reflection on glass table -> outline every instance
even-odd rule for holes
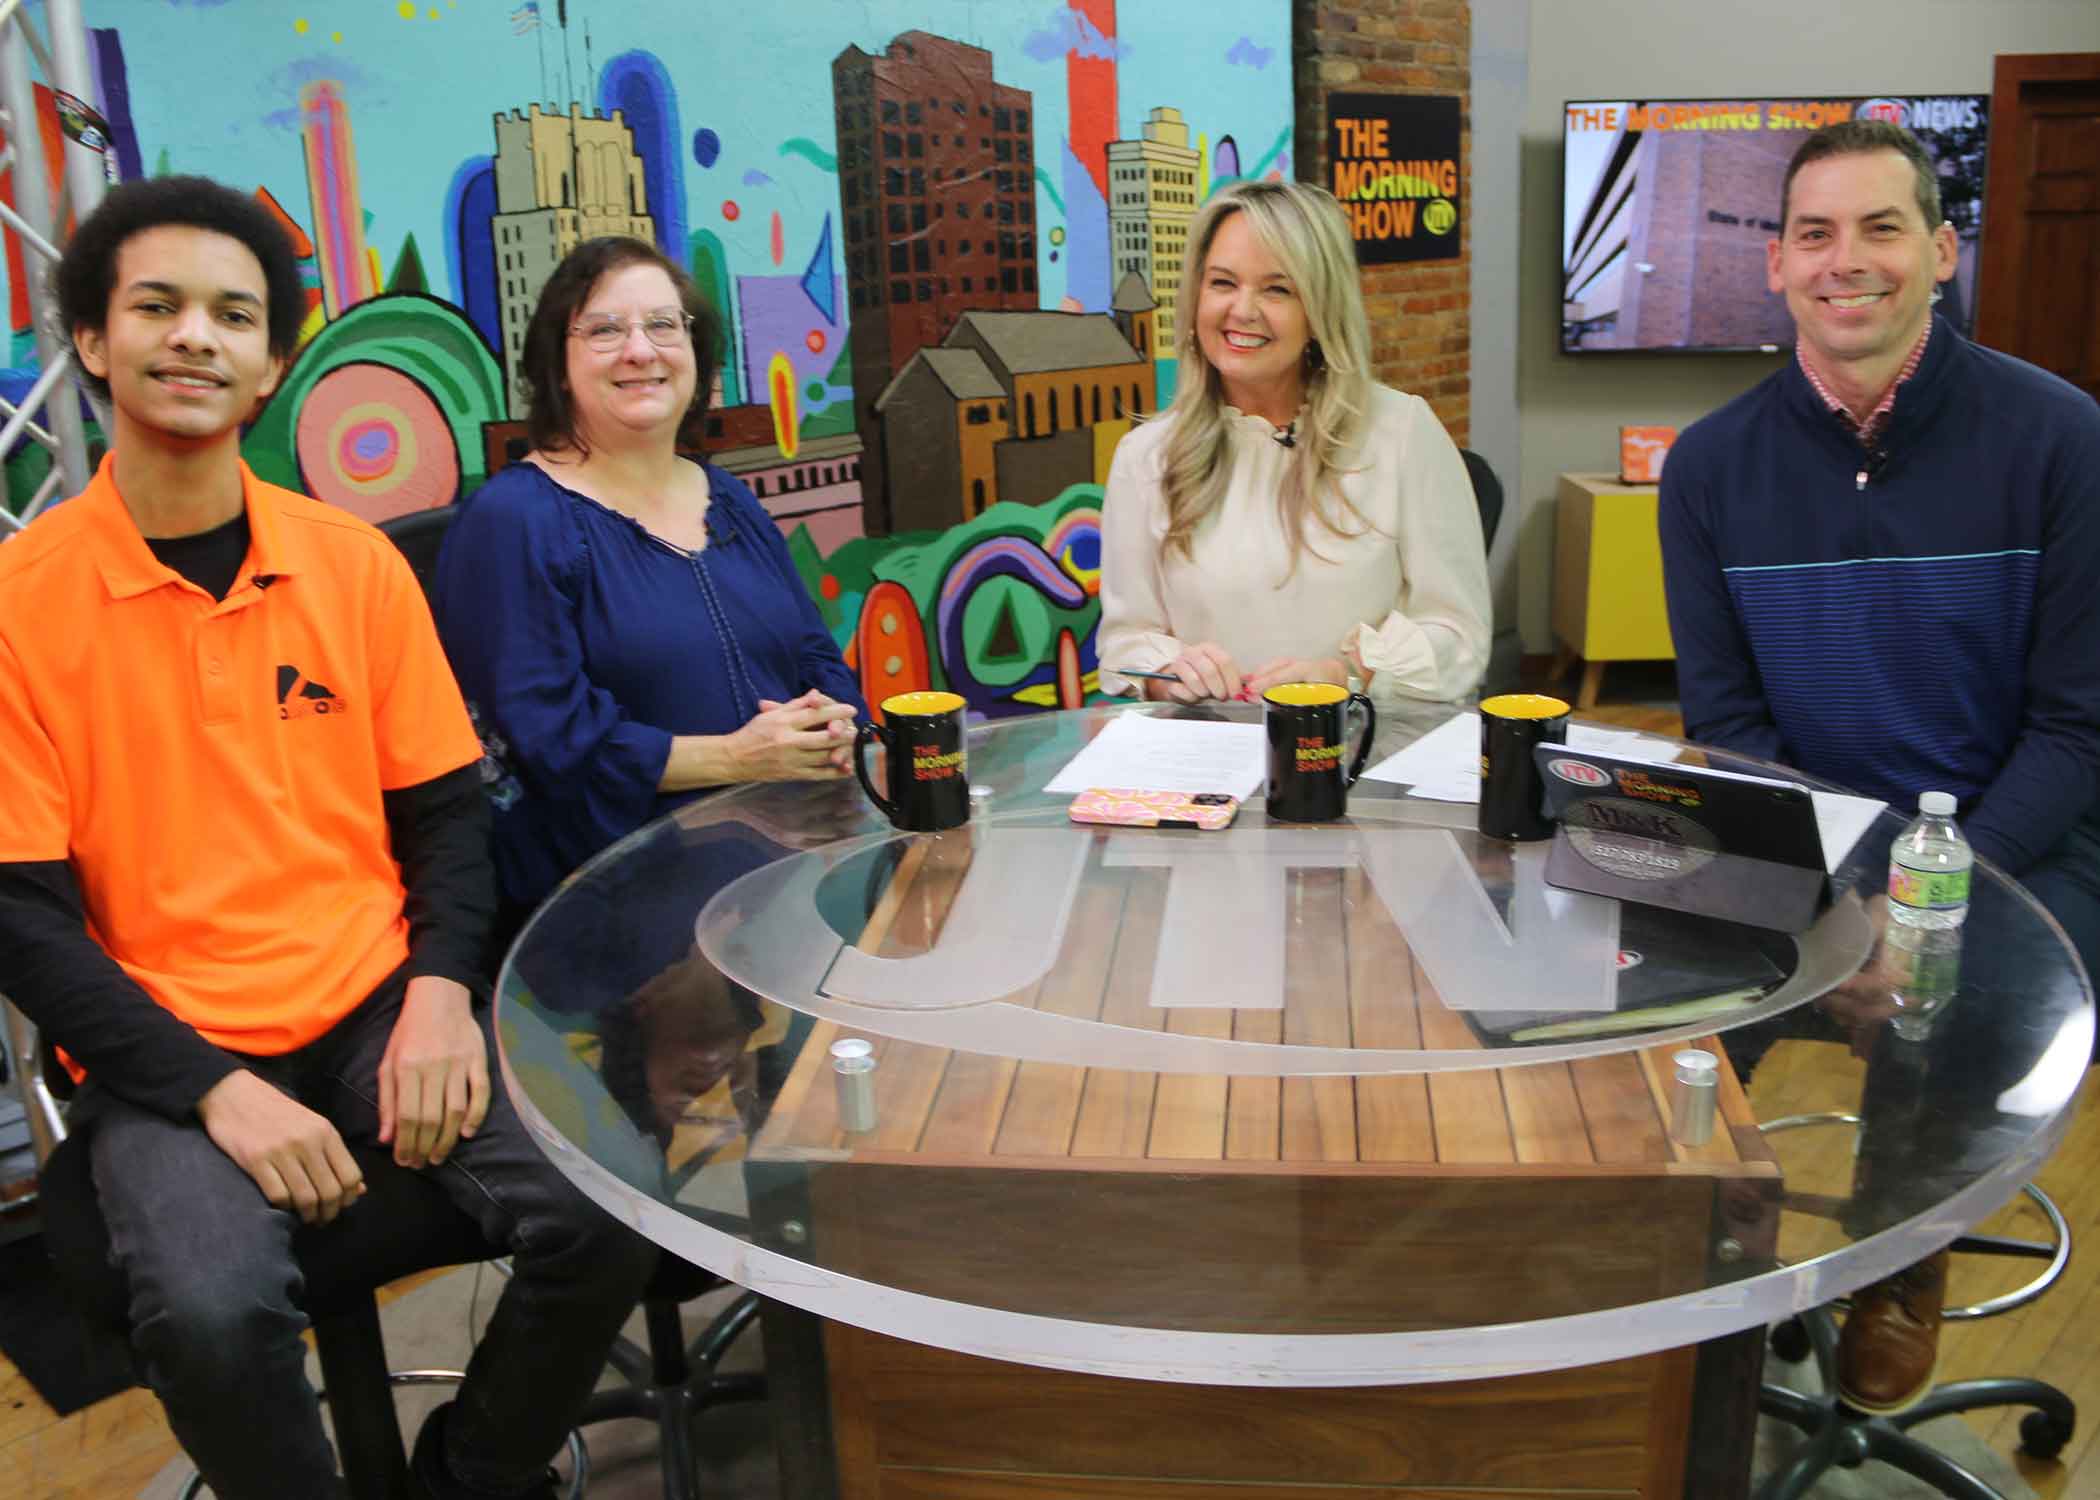
[[[1856,890],[1878,886],[1898,819],[1884,813],[1838,873],[1839,900],[1798,938],[1559,891],[1538,879],[1543,850],[1478,840],[1471,811],[1363,782],[1337,825],[1270,826],[1255,801],[1226,832],[1076,828],[1041,789],[1113,710],[1039,716],[972,732],[970,775],[991,792],[989,813],[948,834],[895,836],[853,787],[755,787],[708,799],[610,849],[557,893],[515,945],[500,982],[500,1036],[521,1114],[575,1181],[665,1246],[787,1304],[835,1320],[832,1404],[841,1402],[840,1328],[1088,1375],[1306,1391],[1531,1375],[1544,1414],[1611,1380],[1621,1448],[1647,1463],[1693,1420],[1694,1341],[1718,1339],[1836,1296],[1923,1255],[2012,1196],[2059,1138],[2091,1044],[2092,1000],[2056,930],[2023,894],[1988,870],[1978,879],[1957,980],[1928,1015],[1898,1013],[1855,978],[1874,938]],[[1864,1116],[1852,1181],[1819,1180],[1796,1208],[1784,1140],[1762,1135],[1768,1100]],[[1674,1053],[1697,1041],[1718,1058],[1712,1135],[1673,1139]],[[1381,756],[1449,715],[1435,706],[1382,730]],[[872,1080],[873,1124],[844,1129],[839,1099]],[[873,1074],[841,1075],[832,1044],[862,1038]]]

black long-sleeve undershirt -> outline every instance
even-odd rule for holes
[[[78,880],[66,861],[0,862],[0,988],[44,1034],[114,1093],[175,1120],[189,1116],[204,1093],[241,1064],[242,1056],[218,1047],[152,999],[89,934]],[[391,840],[407,894],[404,909],[410,925],[408,976],[435,975],[475,987],[483,983],[485,951],[496,900],[487,844],[488,811],[475,764],[382,796]]]
[[[173,1119],[184,1119],[212,1086],[240,1066],[241,1058],[214,1045],[156,1002],[89,935],[77,879],[66,861],[0,862],[0,990],[39,1028],[47,1045],[57,1044],[120,1097]]]
[[[410,926],[408,977],[430,975],[455,980],[471,988],[483,988],[488,982],[489,943],[497,908],[496,884],[490,852],[490,812],[477,761],[415,786],[382,794],[392,848],[407,892],[403,909]]]

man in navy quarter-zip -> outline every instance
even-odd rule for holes
[[[1708,743],[1790,764],[1908,809],[1924,789],[1952,792],[1974,849],[2019,879],[2062,924],[2091,973],[2100,952],[2100,407],[2081,390],[2029,364],[1971,343],[1933,312],[1938,286],[1956,274],[1956,235],[1941,213],[1935,167],[1915,138],[1895,124],[1855,120],[1811,134],[1788,164],[1779,238],[1768,244],[1768,287],[1785,297],[1798,334],[1794,361],[1684,432],[1665,463],[1659,521],[1686,733]],[[1910,1406],[1930,1387],[1944,1285],[1945,1252],[1856,1297],[1840,1349],[1840,1391],[1855,1407],[1883,1414]]]

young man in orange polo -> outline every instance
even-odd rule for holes
[[[416,1481],[435,1498],[550,1495],[547,1471],[655,1257],[560,1177],[529,1140],[492,1068],[487,1013],[471,997],[494,906],[476,740],[413,574],[383,535],[341,511],[259,482],[239,460],[239,426],[277,385],[304,313],[298,268],[280,230],[255,200],[200,178],[167,178],[121,186],[79,227],[56,279],[80,363],[114,403],[113,448],[88,488],[0,547],[0,761],[11,773],[0,807],[0,986],[86,1073],[74,1106],[116,1258],[130,1280],[134,1350],[177,1435],[221,1500],[338,1494],[340,1484],[304,1368],[292,1228],[356,1212],[363,1182],[346,1142],[388,1145],[400,1167],[428,1171],[516,1266],[456,1401],[433,1416],[416,1443]]]

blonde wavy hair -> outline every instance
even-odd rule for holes
[[[1375,528],[1344,495],[1338,482],[1355,450],[1370,408],[1369,339],[1352,240],[1344,211],[1334,196],[1322,188],[1283,181],[1241,181],[1212,196],[1193,221],[1176,305],[1180,374],[1168,414],[1178,418],[1165,446],[1163,486],[1169,520],[1164,546],[1189,557],[1195,530],[1221,501],[1230,481],[1231,452],[1222,377],[1203,355],[1196,332],[1208,252],[1224,222],[1242,212],[1261,243],[1281,266],[1305,309],[1310,338],[1303,373],[1305,406],[1277,503],[1282,530],[1290,540],[1290,576],[1314,526],[1345,539]]]

